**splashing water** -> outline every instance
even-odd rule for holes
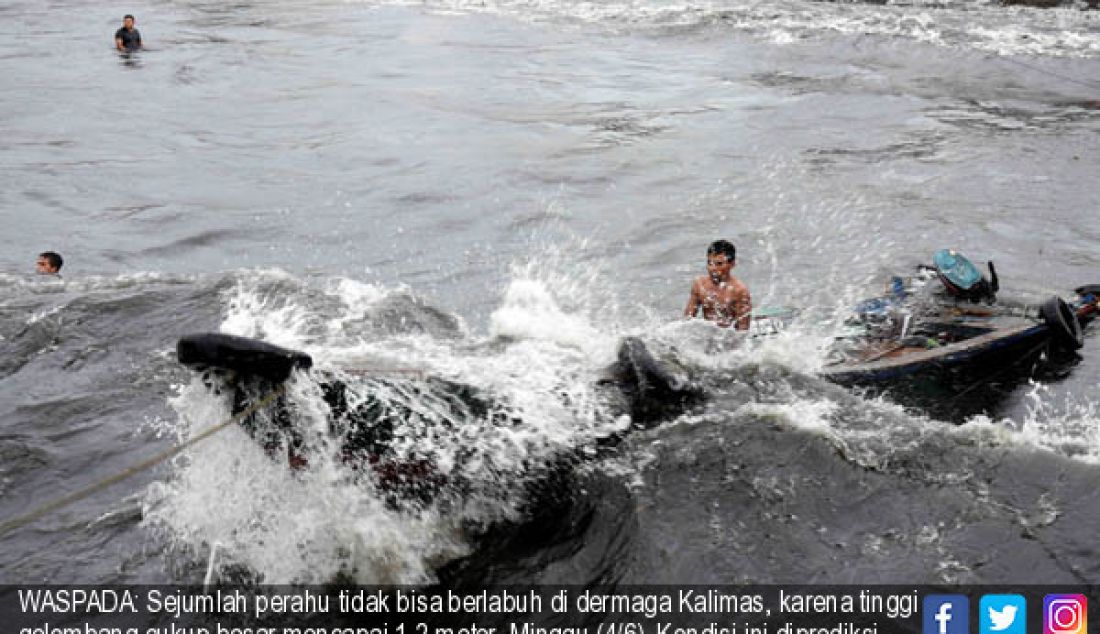
[[[1094,401],[1081,399],[1071,394],[1066,394],[1060,405],[1050,398],[1051,391],[1049,387],[1036,381],[1030,381],[1031,388],[1027,395],[1028,405],[1026,418],[1017,425],[1007,420],[1001,423],[1007,427],[1018,427],[1019,438],[1023,443],[1044,448],[1063,455],[1092,464],[1100,463],[1100,411]]]
[[[177,460],[171,478],[149,489],[145,524],[162,533],[183,556],[199,561],[216,545],[213,569],[223,576],[243,569],[262,582],[322,582],[345,576],[360,582],[419,583],[432,581],[440,566],[471,554],[481,531],[500,522],[521,521],[534,486],[554,462],[599,439],[623,431],[630,423],[609,410],[596,385],[601,372],[614,358],[619,336],[630,331],[624,321],[595,318],[618,313],[592,290],[601,288],[599,274],[589,269],[586,276],[565,275],[543,262],[518,266],[490,319],[487,338],[472,338],[466,330],[394,329],[389,321],[422,324],[429,307],[403,289],[392,290],[342,279],[303,281],[275,271],[246,276],[226,292],[227,313],[220,328],[307,349],[316,358],[316,373],[348,384],[349,408],[369,403],[397,419],[388,451],[400,461],[427,458],[449,483],[462,483],[428,499],[395,501],[373,473],[353,470],[341,460],[317,383],[302,376],[290,383],[288,397],[314,455],[307,470],[292,472],[236,426]],[[929,468],[923,461],[930,447],[964,448],[973,444],[1012,443],[1005,425],[959,427],[913,415],[882,397],[867,399],[816,378],[837,321],[806,319],[773,336],[751,338],[699,321],[666,323],[642,332],[657,353],[703,378],[714,398],[705,417],[772,421],[825,439],[845,461],[885,473],[917,474],[920,479],[946,483],[968,482],[970,466]],[[1089,402],[1068,405],[1056,416],[1035,385],[1031,412],[1018,437],[1076,458],[1096,461],[1095,407]],[[180,387],[171,404],[179,416],[173,427],[181,440],[230,415],[230,400],[195,380]],[[441,382],[468,387],[484,407],[459,406],[445,393],[432,392]],[[354,370],[397,364],[415,368],[431,381],[381,372],[364,376]],[[697,421],[693,413],[678,422]]]
[[[227,571],[241,565],[262,582],[320,582],[345,574],[363,582],[416,583],[431,581],[436,566],[466,554],[479,527],[516,518],[525,501],[527,483],[538,479],[541,468],[591,439],[621,429],[621,421],[605,415],[593,384],[597,368],[612,358],[614,344],[580,313],[566,310],[548,284],[528,276],[514,279],[491,318],[491,339],[482,342],[406,333],[371,341],[346,336],[343,325],[371,317],[371,310],[399,293],[343,280],[324,282],[319,289],[279,272],[244,277],[229,293],[222,330],[306,348],[316,357],[320,373],[347,383],[350,410],[367,401],[388,412],[401,412],[389,450],[397,459],[430,456],[436,471],[462,487],[424,503],[394,503],[370,475],[348,471],[328,433],[327,415],[317,384],[304,376],[290,382],[287,398],[310,447],[316,448],[307,470],[292,473],[281,460],[273,460],[237,426],[192,450],[176,462],[172,479],[150,490],[146,523],[165,533],[183,551],[198,556],[217,543],[217,568]],[[490,404],[484,411],[456,406],[418,379],[387,376],[358,377],[339,367],[342,362],[399,358],[431,375],[472,388]],[[182,440],[231,415],[227,395],[216,396],[197,379],[181,387],[170,405],[180,414],[175,429]],[[380,313],[380,319],[412,319],[417,315]]]

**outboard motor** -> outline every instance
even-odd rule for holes
[[[933,263],[936,273],[950,296],[975,302],[982,301],[993,303],[996,298],[996,293],[999,289],[999,283],[993,262],[988,262],[990,277],[987,279],[983,277],[975,265],[960,253],[953,249],[940,249],[933,254]]]

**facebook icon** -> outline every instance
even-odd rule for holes
[[[963,595],[928,595],[923,598],[922,611],[923,634],[969,634],[969,602],[967,597]]]

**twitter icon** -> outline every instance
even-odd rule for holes
[[[1023,596],[1015,594],[982,595],[979,606],[979,634],[1026,634],[1026,601]]]

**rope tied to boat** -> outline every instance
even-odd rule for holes
[[[74,503],[157,465],[208,438],[231,425],[237,423],[269,405],[285,391],[285,383],[279,385],[249,406],[229,418],[206,429],[185,441],[89,486],[45,504],[22,516],[0,523],[0,537],[16,529],[31,523],[52,512]]]

